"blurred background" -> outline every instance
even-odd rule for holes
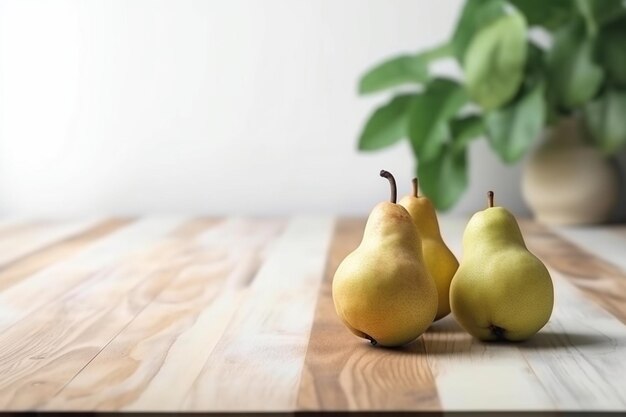
[[[387,184],[377,176],[382,167],[396,174],[402,194],[407,193],[416,163],[406,140],[376,153],[357,152],[357,138],[371,110],[389,99],[385,95],[358,96],[358,78],[373,64],[400,53],[417,51],[449,39],[463,4],[460,0],[421,1],[407,0],[299,0],[159,1],[145,0],[69,1],[1,0],[0,5],[0,215],[13,214],[62,217],[84,215],[162,213],[270,215],[297,213],[329,213],[364,215],[388,194]],[[520,215],[530,214],[520,192],[521,164],[506,167],[484,141],[473,141],[469,148],[469,186],[450,213],[468,213],[485,206],[485,191],[495,189],[498,202]],[[443,74],[459,72],[452,63],[442,62],[436,70]]]
[[[356,151],[356,140],[367,114],[386,97],[358,98],[357,79],[369,65],[396,53],[415,50],[443,40],[449,35],[461,6],[461,1],[351,0],[118,1],[5,1],[0,1],[0,212],[63,217],[101,213],[138,214],[152,212],[271,215],[298,212],[367,214],[374,204],[387,197],[387,184],[377,176],[381,167],[393,171],[407,193],[415,165],[406,142],[380,152],[365,155]],[[528,213],[519,193],[519,167],[505,168],[481,141],[471,147],[470,187],[453,212],[463,213],[483,206],[485,189],[496,188],[500,201],[519,213]]]

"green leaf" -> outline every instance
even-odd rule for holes
[[[452,139],[452,146],[451,150],[456,153],[463,152],[471,141],[483,135],[485,131],[485,129],[482,118],[476,114],[464,117],[455,119],[450,122],[450,128]]]
[[[626,15],[626,6],[622,0],[604,0],[600,1],[594,0],[585,0],[591,3],[593,15],[597,23],[602,26],[603,25],[614,21],[617,19]]]
[[[425,94],[420,94],[415,98],[409,111],[409,137],[413,152],[419,159],[425,160],[429,160],[435,157],[439,152],[449,134],[448,127],[444,120],[440,122],[437,118],[433,118],[433,114],[440,111],[441,104],[437,103],[434,108],[431,98]]]
[[[547,60],[548,68],[548,84],[552,89],[551,93],[560,107],[571,109],[581,105],[590,100],[596,93],[601,84],[604,74],[602,69],[594,60],[594,47],[593,40],[587,36],[583,27],[578,21],[557,31],[554,37],[554,43]]]
[[[590,3],[592,12],[595,20],[599,25],[603,25],[621,17],[626,14],[626,7],[623,0],[604,0],[600,1],[594,0],[583,0]]]
[[[417,175],[420,180],[420,185],[425,195],[429,197],[437,209],[446,210],[452,207],[458,200],[466,188],[468,183],[467,174],[467,151],[464,149],[459,152],[452,152],[449,144],[442,148],[440,153],[432,161],[425,161],[419,160],[417,172]]]
[[[529,83],[532,85],[536,85],[538,81],[543,81],[546,69],[545,56],[545,51],[530,41],[527,47],[527,54],[524,83]]]
[[[584,19],[587,31],[592,35],[597,33],[599,27],[625,14],[626,10],[622,0],[576,0],[575,3],[580,14]]]
[[[455,55],[460,62],[464,62],[466,51],[474,34],[484,26],[504,14],[504,2],[501,0],[467,0],[462,10],[452,38],[452,45]]]
[[[415,95],[399,95],[386,104],[376,109],[369,118],[359,138],[358,149],[362,151],[367,151],[376,150],[393,145],[402,138],[407,137],[408,112],[411,102]]]
[[[548,29],[554,29],[570,19],[575,9],[573,0],[509,0],[520,12],[524,14],[529,26],[542,26]]]
[[[607,74],[608,79],[618,85],[626,87],[626,19],[620,19],[605,27],[601,32],[599,45],[600,51],[599,55]]]
[[[522,81],[527,52],[526,34],[527,30],[525,21],[522,15],[516,12],[499,18],[478,32],[473,38],[467,51],[464,68],[467,86],[470,97],[486,110],[497,108],[511,99],[518,90]]]
[[[468,100],[465,92],[459,84],[451,80],[443,79],[436,79],[427,85],[425,91],[415,98],[409,111],[409,136],[414,152],[422,162],[436,158],[448,135],[448,128],[447,123]]]
[[[527,94],[502,109],[495,110],[486,114],[484,119],[489,143],[504,162],[511,163],[520,159],[529,148],[532,143],[538,136],[542,130],[545,118],[546,108],[543,96],[544,90],[543,85],[539,84]]]
[[[436,47],[429,49],[418,54],[418,55],[428,63],[430,63],[435,60],[442,58],[448,57],[453,55],[453,47],[451,43],[445,43]]]
[[[428,80],[428,61],[420,55],[411,56],[406,55],[396,57],[377,65],[366,72],[362,77],[359,83],[359,94],[366,94],[375,92],[408,83],[422,83]]]
[[[586,105],[584,111],[584,118],[587,126],[591,134],[591,139],[601,150],[607,154],[614,154],[626,145],[626,91],[608,90],[602,96]]]
[[[584,20],[587,31],[590,35],[594,35],[597,31],[597,23],[595,19],[593,13],[592,6],[589,1],[583,0],[576,0],[575,2],[578,9]]]

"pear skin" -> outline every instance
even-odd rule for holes
[[[392,201],[379,203],[372,211],[368,219],[361,244],[341,262],[334,276],[332,287],[332,294],[337,313],[348,329],[358,336],[369,340],[373,345],[390,346],[400,346],[411,342],[417,338],[429,327],[437,311],[437,291],[433,280],[425,267],[421,251],[421,241],[418,231],[406,209],[395,203],[395,182],[387,171],[382,171],[380,176],[386,176],[392,184]]]
[[[475,214],[470,220],[465,230],[463,238],[464,257],[452,282],[450,294],[451,309],[459,324],[474,337],[484,341],[506,340],[511,341],[523,341],[535,334],[548,322],[552,312],[554,301],[553,285],[549,272],[543,263],[527,249],[516,219],[509,211],[501,207],[493,207],[493,193],[489,192],[490,207]]]
[[[445,243],[441,235],[435,208],[427,197],[418,195],[418,187],[417,178],[413,178],[413,194],[405,197],[399,202],[410,214],[422,239],[423,257],[427,268],[434,280],[438,294],[438,308],[435,321],[447,316],[450,312],[449,293],[451,282],[459,266],[457,259]]]

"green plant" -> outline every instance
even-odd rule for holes
[[[614,154],[626,145],[626,7],[622,0],[466,0],[450,42],[426,51],[395,57],[375,66],[363,75],[359,84],[359,94],[369,94],[408,85],[413,87],[399,92],[371,114],[360,135],[358,149],[364,151],[374,151],[394,144],[402,139],[408,138],[417,163],[417,173],[424,193],[431,198],[438,209],[447,210],[459,199],[467,185],[467,145],[475,139],[485,136],[491,147],[505,163],[515,163],[526,153],[543,128],[562,117],[579,114],[589,132],[589,138],[604,154]],[[431,73],[431,63],[441,59],[454,59],[462,69],[459,79],[445,78]]]

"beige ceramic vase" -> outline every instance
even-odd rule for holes
[[[617,202],[619,187],[619,179],[616,166],[596,149],[584,141],[584,132],[578,118],[563,119],[554,126],[546,130],[540,144],[526,161],[522,178],[522,190],[524,198],[538,220],[544,223],[558,225],[577,225],[601,223],[610,219]]]

